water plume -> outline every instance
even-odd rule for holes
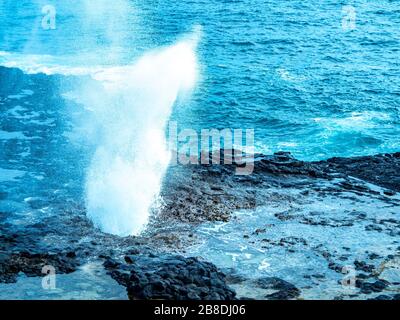
[[[193,88],[197,77],[197,65],[195,51],[200,31],[198,30],[190,36],[170,46],[146,54],[133,65],[121,67],[109,68],[94,74],[93,78],[101,83],[101,90],[87,90],[85,104],[90,107],[101,130],[101,137],[87,174],[86,185],[86,204],[88,217],[105,232],[122,236],[136,235],[142,231],[148,221],[150,210],[159,193],[162,179],[169,162],[169,153],[164,132],[174,104],[180,93],[186,92]]]

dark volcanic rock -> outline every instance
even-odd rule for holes
[[[365,294],[369,294],[373,292],[380,292],[387,288],[389,284],[387,281],[381,280],[380,279],[373,282],[367,282],[359,280],[356,281],[356,286],[360,288],[361,292]]]
[[[73,207],[74,214],[63,210],[66,214],[55,215],[28,227],[15,228],[2,221],[7,213],[0,213],[0,282],[15,282],[19,271],[31,276],[42,276],[43,265],[53,265],[58,273],[70,273],[87,260],[100,258],[105,259],[104,266],[112,277],[126,287],[131,299],[235,299],[235,293],[227,286],[225,277],[214,265],[196,259],[156,252],[155,248],[178,248],[178,240],[185,249],[185,241],[196,241],[192,224],[207,221],[227,221],[237,209],[249,209],[272,203],[296,203],[300,208],[304,200],[342,194],[353,201],[354,195],[378,198],[394,208],[398,205],[394,196],[400,189],[400,154],[350,158],[337,158],[316,162],[305,162],[297,160],[287,152],[279,152],[271,156],[255,155],[254,172],[248,176],[234,175],[238,164],[221,165],[191,165],[170,167],[163,184],[162,197],[165,202],[160,214],[154,216],[145,236],[122,238],[101,233],[86,218],[83,208],[81,213]],[[374,218],[363,212],[345,212],[339,218],[333,215],[309,212],[303,213],[295,207],[274,214],[279,223],[296,223],[319,228],[344,228],[359,224],[368,232],[388,234],[396,240],[400,234],[400,221],[395,217]],[[326,261],[327,267],[343,275],[343,266],[351,261],[341,252],[317,246],[313,248],[311,239],[286,235],[279,239],[270,238],[269,225],[261,223],[242,237],[251,241],[257,238],[268,246],[274,246],[284,249],[289,253],[298,250],[319,253]],[[353,263],[356,270],[365,274],[357,274],[357,286],[362,294],[375,294],[382,291],[381,298],[400,298],[387,293],[392,285],[372,274],[378,271],[382,257],[368,252],[369,258],[361,257]],[[260,279],[253,285],[272,292],[264,295],[266,299],[297,299],[301,292],[296,286],[284,280],[274,277]],[[388,188],[381,194],[354,177]],[[46,204],[38,200],[27,203],[32,208],[40,208]],[[11,194],[0,191],[0,199],[8,200]],[[294,195],[283,191],[288,190],[300,191]],[[313,281],[326,275],[309,277]],[[241,279],[231,279],[231,283],[240,283]],[[123,257],[117,256],[121,252],[127,252]],[[345,250],[351,253],[352,249],[346,246]],[[187,230],[187,239],[182,238]]]
[[[164,299],[168,300],[172,299],[183,300],[230,300],[235,298],[235,293],[226,284],[225,279],[225,275],[218,270],[213,264],[201,261],[195,258],[187,258],[176,255],[167,255],[163,254],[158,256],[150,255],[139,255],[134,258],[129,257],[128,264],[121,263],[113,259],[109,258],[104,262],[104,266],[112,277],[122,285],[126,286],[129,298],[133,300],[138,299]]]
[[[28,252],[21,252],[12,254],[0,253],[0,282],[7,283],[15,282],[18,273],[22,272],[28,276],[44,276],[42,269],[45,266],[50,266],[54,267],[56,273],[70,273],[76,270],[76,269],[79,264],[75,257],[75,252],[69,252],[56,254],[40,253],[32,254]]]
[[[205,165],[178,165],[170,167],[164,180],[163,189],[161,194],[165,204],[161,214],[162,219],[174,218],[186,222],[219,221],[227,221],[234,210],[241,209],[250,209],[268,202],[267,190],[272,186],[279,187],[294,187],[299,179],[306,177],[311,179],[320,178],[329,178],[329,175],[315,164],[296,160],[288,152],[279,152],[271,156],[255,155],[254,170],[250,175],[236,175],[236,169],[241,166],[237,163],[229,164],[224,164],[221,156],[221,164]],[[222,155],[227,151],[221,150]]]
[[[390,154],[383,154],[371,156],[367,156],[346,158],[340,158],[336,157],[323,161],[314,163],[323,170],[328,170],[336,172],[340,172],[375,184],[396,191],[400,191],[400,152]],[[392,195],[393,191],[388,193]]]
[[[181,165],[171,166],[168,171],[163,186],[162,194],[165,204],[160,216],[166,219],[171,218],[186,222],[219,221],[224,221],[228,220],[232,212],[239,209],[248,209],[267,204],[270,196],[267,191],[272,187],[283,188],[299,188],[307,186],[310,187],[302,192],[306,195],[312,189],[329,193],[338,193],[346,191],[362,194],[379,195],[379,192],[372,190],[364,184],[350,179],[350,177],[356,177],[383,187],[390,189],[385,191],[386,196],[394,195],[396,191],[400,191],[400,153],[362,157],[346,158],[334,158],[317,162],[305,162],[297,160],[287,152],[278,152],[273,155],[254,155],[254,169],[251,175],[240,176],[235,175],[238,164],[222,164],[223,155],[221,159],[221,164],[205,165]],[[338,177],[345,179],[334,188],[321,190],[312,185],[318,180],[331,180]],[[221,150],[222,155],[227,151]],[[317,224],[324,224],[323,220]]]
[[[286,281],[279,278],[273,277],[268,277],[264,278],[261,278],[256,281],[256,286],[263,289],[276,290],[276,292],[266,295],[265,298],[271,300],[288,300],[297,298],[300,294],[300,290],[292,284]]]
[[[392,297],[387,295],[380,295],[376,297],[369,300],[392,300]]]
[[[365,262],[364,261],[360,261],[356,260],[355,262],[354,260],[354,265],[356,270],[365,272],[370,273],[374,271],[374,265],[369,265]]]

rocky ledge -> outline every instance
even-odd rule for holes
[[[195,234],[195,228],[201,224],[218,221],[229,222],[237,210],[279,205],[286,202],[289,209],[274,212],[272,224],[261,220],[255,231],[241,235],[253,245],[259,245],[266,253],[278,250],[284,254],[310,253],[325,261],[327,270],[342,276],[343,269],[347,264],[355,265],[355,290],[347,295],[336,295],[336,299],[358,298],[385,299],[398,299],[400,282],[388,269],[397,270],[400,253],[400,201],[397,194],[400,190],[400,153],[350,158],[333,158],[325,161],[311,162],[298,161],[288,152],[280,152],[270,156],[255,155],[254,172],[247,176],[234,175],[238,164],[171,166],[166,175],[162,191],[163,207],[153,218],[145,234],[139,237],[121,238],[101,233],[86,219],[83,207],[69,208],[68,214],[45,218],[41,223],[15,229],[6,223],[6,213],[0,213],[0,283],[16,282],[18,274],[22,272],[28,276],[40,276],[43,265],[53,265],[59,273],[72,273],[89,260],[101,260],[108,273],[120,284],[126,287],[130,299],[224,299],[247,298],[246,294],[237,296],[232,288],[247,286],[263,290],[265,299],[300,299],[312,285],[318,286],[327,281],[330,276],[317,269],[301,276],[310,283],[301,285],[280,276],[249,279],[237,274],[237,270],[222,270],[204,259],[190,257],[190,252],[184,252],[186,247],[201,240]],[[386,237],[385,250],[379,251],[364,250],[352,256],[352,250],[339,242],[335,248],[330,247],[322,238],[319,244],[314,242],[305,235],[269,234],[279,224],[287,223],[325,228],[331,230],[356,227],[369,235]],[[334,201],[347,201],[355,205],[355,209],[342,212],[340,217],[336,212],[318,212],[300,209],[309,205],[311,198],[322,201],[334,196]],[[369,201],[386,212],[380,216],[363,211],[362,205],[370,206]]]
[[[124,257],[124,262],[119,262],[109,257],[105,262],[104,265],[114,279],[119,283],[127,287],[128,295],[130,299],[166,299],[189,300],[232,300],[235,296],[235,292],[227,286],[224,275],[211,263],[200,261],[196,258],[186,258],[178,255],[158,254],[160,255],[149,254],[145,255],[132,252]]]
[[[355,177],[367,182],[386,188],[385,195],[392,196],[400,191],[400,153],[348,158],[332,158],[324,161],[314,162],[306,162],[295,159],[289,152],[279,152],[269,156],[259,154],[254,156],[254,171],[249,175],[235,175],[236,169],[240,164],[235,163],[228,165],[223,164],[224,150],[221,150],[221,157],[220,164],[175,166],[170,167],[166,176],[162,194],[165,204],[161,214],[164,219],[175,219],[194,223],[206,221],[227,221],[234,210],[254,208],[268,203],[270,199],[270,188],[308,187],[315,188],[315,182],[323,180],[329,181],[340,178],[343,180],[336,190],[326,190],[329,192],[354,191],[374,193],[374,191],[351,177]]]

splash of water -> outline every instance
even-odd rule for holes
[[[41,55],[32,55],[4,52],[0,52],[0,64],[9,67],[17,67],[28,73],[60,74],[81,76],[88,75],[95,81],[83,81],[80,88],[70,93],[69,97],[84,105],[91,115],[90,121],[81,121],[94,135],[89,138],[96,147],[85,181],[87,215],[102,231],[122,236],[136,235],[142,231],[147,223],[151,209],[159,193],[163,176],[167,168],[170,156],[165,135],[165,129],[174,104],[179,95],[189,92],[195,85],[198,74],[197,60],[195,50],[201,34],[201,29],[197,26],[193,32],[173,45],[147,53],[134,64],[114,67],[79,65],[69,64],[70,59],[64,58],[60,64],[60,57]]]
[[[169,162],[169,155],[165,134],[165,129],[175,101],[180,93],[190,90],[196,82],[197,68],[195,48],[198,37],[193,37],[181,41],[171,46],[147,54],[132,66],[109,68],[92,76],[102,84],[102,92],[87,90],[85,104],[90,106],[102,130],[101,138],[87,174],[86,187],[86,204],[88,215],[96,225],[106,232],[123,236],[139,234],[147,223],[150,210],[160,190],[161,182]]]

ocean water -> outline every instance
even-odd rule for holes
[[[378,2],[355,0],[351,3],[355,12],[352,28],[344,28],[347,3],[331,0],[313,1],[227,0],[209,1],[73,0],[69,1],[53,0],[48,10],[48,0],[2,0],[0,7],[0,218],[21,227],[38,222],[46,217],[66,212],[83,211],[103,231],[123,236],[141,233],[158,198],[158,194],[169,159],[164,133],[170,120],[177,121],[179,128],[202,129],[255,129],[255,148],[257,152],[270,153],[280,150],[290,151],[301,160],[317,160],[337,156],[351,156],[400,151],[400,7],[398,1],[384,0]],[[53,7],[55,11],[54,30],[48,22]]]
[[[0,5],[1,22],[0,31],[0,50],[18,55],[8,59],[17,66],[40,64],[47,65],[58,64],[68,67],[75,65],[89,67],[130,63],[148,50],[170,44],[197,25],[201,25],[204,34],[197,51],[201,68],[201,80],[192,99],[182,107],[175,110],[174,116],[183,128],[254,128],[256,132],[256,145],[260,151],[269,152],[284,149],[303,159],[320,159],[335,156],[364,155],[398,150],[400,141],[399,129],[400,35],[400,9],[397,1],[352,1],[356,15],[355,30],[343,30],[342,25],[344,3],[335,1],[286,1],[282,3],[264,0],[232,1],[159,1],[155,2],[119,0],[112,4],[107,1],[90,1],[52,1],[57,11],[56,30],[41,29],[42,9],[47,1],[17,1],[3,1]],[[27,55],[47,55],[29,59]]]

